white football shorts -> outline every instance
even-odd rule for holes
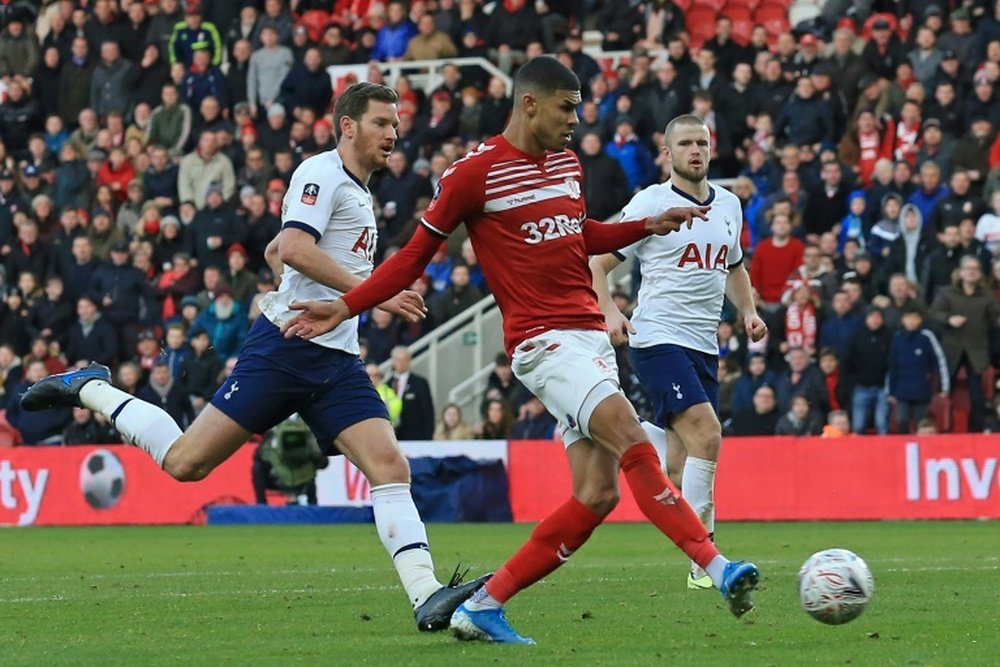
[[[615,354],[607,332],[598,330],[551,330],[522,342],[515,348],[511,365],[514,374],[545,406],[560,424],[564,446],[568,447],[576,441],[590,437],[589,421],[598,404],[606,398],[616,393],[621,393]]]

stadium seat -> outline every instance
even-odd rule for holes
[[[309,10],[302,14],[298,23],[306,27],[309,38],[312,42],[320,42],[327,27],[330,21],[330,15],[326,12],[322,10]]]
[[[934,422],[939,433],[945,433],[952,432],[952,410],[951,399],[936,393],[930,405],[930,417]],[[968,413],[965,413],[965,423],[967,424]]]
[[[821,11],[821,6],[812,0],[796,0],[788,9],[788,21],[793,26],[797,26],[802,23],[813,19],[820,15]]]
[[[726,0],[694,0],[689,10],[699,7],[705,7],[713,9],[717,14],[726,4]]]
[[[733,26],[733,40],[744,46],[749,43],[750,38],[754,25],[752,9],[748,4],[742,3],[730,2],[721,10],[721,15],[731,19]]]
[[[691,46],[694,48],[700,48],[703,43],[715,36],[716,29],[715,25],[717,16],[717,12],[714,8],[700,4],[696,4],[691,7],[685,15],[686,25],[691,38]]]
[[[765,0],[757,8],[754,12],[753,17],[754,22],[758,24],[762,24],[768,32],[770,42],[774,42],[779,34],[790,31],[790,27],[787,14],[787,9],[783,3],[772,0]]]

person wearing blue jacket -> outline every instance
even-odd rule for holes
[[[405,6],[402,2],[394,1],[389,4],[387,9],[388,23],[378,30],[374,48],[370,56],[371,60],[385,61],[400,60],[405,53],[411,38],[417,34],[417,29],[414,23],[408,19]]]
[[[763,385],[774,386],[776,378],[775,374],[767,368],[765,355],[759,352],[750,353],[747,365],[747,372],[735,382],[731,406],[732,415],[753,409],[753,397],[756,391]]]
[[[635,192],[651,184],[655,178],[656,168],[652,154],[638,139],[634,132],[634,123],[627,117],[621,117],[616,123],[616,133],[612,141],[604,148],[607,154],[617,160],[625,173],[630,192]]]
[[[915,425],[927,417],[932,396],[932,378],[936,374],[940,385],[939,390],[941,395],[947,396],[950,391],[950,376],[944,351],[933,332],[923,326],[923,314],[919,305],[915,303],[909,303],[903,307],[901,329],[894,334],[890,349],[889,370],[887,379],[889,399],[896,407],[896,420],[899,433],[913,433]]]
[[[215,299],[197,318],[189,333],[189,339],[204,330],[209,336],[213,347],[219,356],[224,359],[235,355],[239,352],[247,332],[248,322],[245,311],[240,303],[234,300],[232,290],[226,284],[215,290]]]
[[[939,202],[950,194],[950,189],[941,182],[941,172],[937,164],[932,161],[927,161],[921,165],[919,173],[920,186],[912,192],[908,198],[907,203],[915,205],[920,211],[924,225],[928,224],[932,213],[935,207]]]

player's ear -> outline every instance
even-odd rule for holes
[[[524,110],[530,117],[537,113],[539,100],[536,93],[528,91],[522,94],[521,98],[522,102],[522,106]]]
[[[356,126],[356,121],[346,115],[340,118],[340,136],[353,139]]]

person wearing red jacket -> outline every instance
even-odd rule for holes
[[[772,236],[759,244],[752,259],[750,272],[751,281],[768,307],[772,309],[778,306],[786,286],[787,279],[802,263],[805,247],[801,240],[791,236],[791,225],[787,215],[779,214],[774,217],[771,227]]]
[[[96,178],[98,186],[103,185],[108,185],[119,204],[124,203],[127,197],[127,184],[136,177],[136,172],[122,147],[116,147],[111,150],[108,160],[100,167]]]

